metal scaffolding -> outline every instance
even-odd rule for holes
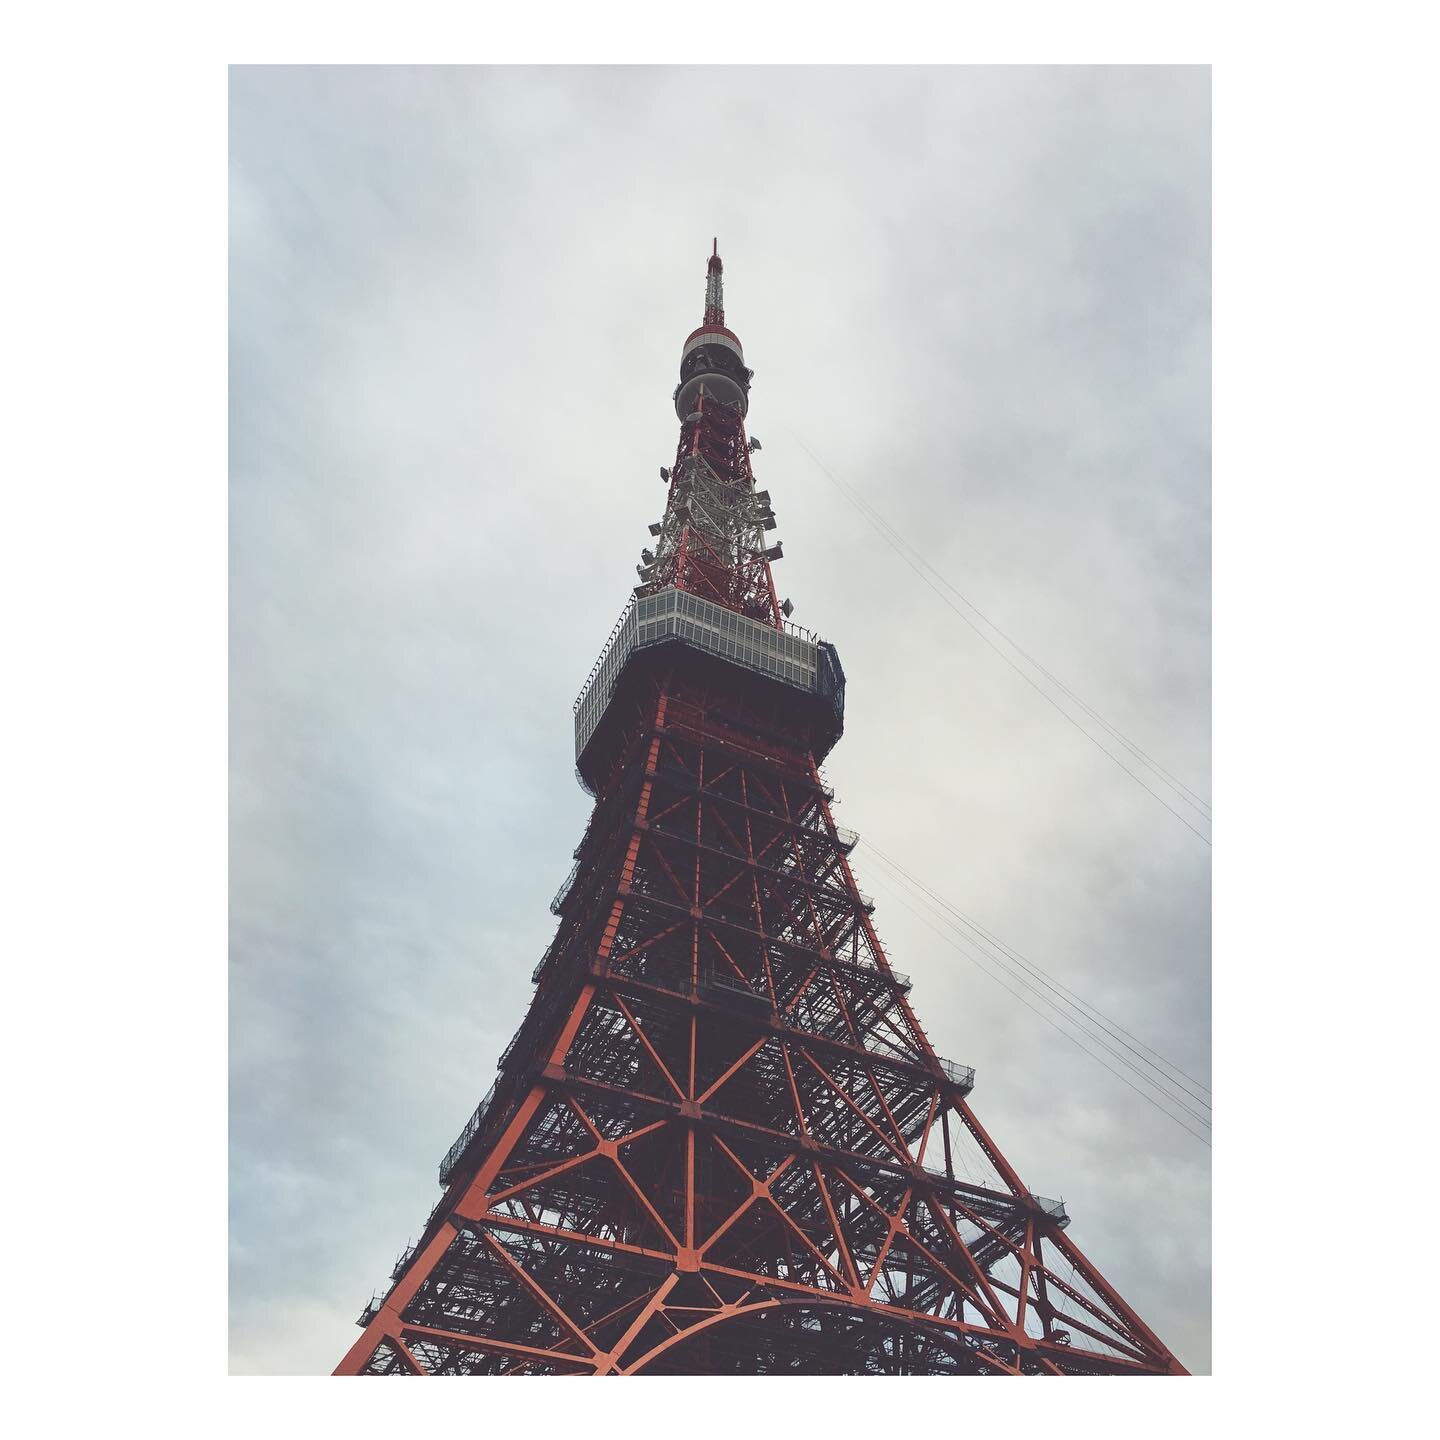
[[[750,377],[737,336],[725,328],[718,251],[708,265],[706,322],[686,340],[676,401],[682,434],[653,551],[642,551],[638,586],[575,703],[576,770],[596,805],[553,903],[557,934],[534,969],[534,1001],[500,1058],[496,1079],[440,1163],[441,1201],[360,1318],[362,1332],[336,1373],[377,1375],[660,1374],[1183,1374],[1178,1362],[1071,1242],[1064,1204],[1032,1195],[970,1109],[974,1070],[936,1054],[910,1003],[910,978],[892,968],[850,864],[859,836],[836,823],[819,763],[843,731],[845,677],[834,647],[788,623],[770,568],[780,555],[768,493],[756,490],[744,424]]]

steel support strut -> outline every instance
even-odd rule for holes
[[[534,1002],[501,1060],[498,1079],[441,1166],[446,1189],[385,1295],[368,1309],[336,1374],[1183,1374],[1185,1370],[1066,1235],[1064,1207],[1035,1199],[970,1109],[972,1073],[937,1056],[910,1002],[908,979],[892,967],[849,862],[857,838],[837,826],[819,761],[841,733],[844,681],[833,647],[795,637],[775,593],[768,492],[757,490],[745,425],[750,374],[724,316],[718,248],[708,269],[706,321],[686,341],[675,399],[682,429],[653,554],[645,550],[625,652],[604,652],[583,697],[598,696],[577,742],[577,766],[596,803],[571,875],[556,898],[557,934],[536,970]]]

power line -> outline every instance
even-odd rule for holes
[[[1079,707],[1092,717],[1139,760],[1166,780],[1178,793],[1177,798],[1185,799],[1208,820],[1210,816],[1210,804],[1192,790],[1126,736],[987,615],[932,564],[872,505],[828,470],[810,448],[792,431],[792,435],[813,461],[842,492],[873,524],[887,532],[890,539],[907,551],[946,588],[985,624],[1002,638]]]
[[[948,941],[973,961],[977,958],[996,963],[1003,972],[1057,1015],[1060,1025],[1093,1042],[1139,1080],[1207,1129],[1211,1128],[1211,1119],[1188,1102],[1192,1102],[1207,1111],[1211,1109],[1209,1102],[1178,1086],[1167,1076],[1152,1065],[1153,1075],[1147,1072],[1110,1043],[1111,1036],[1080,1015],[1079,1022],[1060,1008],[1060,1003],[1043,989],[1030,982],[1024,974],[1006,965],[1002,958],[981,949],[976,951],[972,940],[956,931]],[[953,930],[953,923],[940,916],[940,923]],[[902,894],[891,889],[892,896]],[[1135,1054],[1133,1047],[1124,1046]]]
[[[968,600],[886,521],[833,474],[797,434],[791,431],[792,438],[834,485],[917,576],[1013,670],[1102,753],[1208,846],[1212,841],[1122,761],[987,635],[937,584],[926,571],[930,569],[941,582],[1073,701],[1093,716],[1141,761],[1168,782],[1177,799],[1208,817],[1208,805],[1185,787],[1100,716],[1051,672],[1034,659]]]
[[[1167,1083],[1163,1083],[1151,1077],[1111,1046],[1104,1038],[1090,1030],[1078,1029],[1073,1021],[1061,1011],[1057,1003],[1032,984],[1028,983],[1024,976],[1019,974],[997,961],[1005,973],[1020,984],[1020,986],[1048,1006],[1060,1016],[1060,1022],[1057,1028],[1069,1027],[1098,1045],[1108,1055],[1127,1069],[1143,1083],[1148,1085],[1168,1101],[1176,1105],[1188,1116],[1208,1129],[1212,1124],[1207,1117],[1186,1105],[1186,1099],[1195,1099],[1183,1091],[1179,1093],[1169,1088]],[[956,948],[967,947],[972,944],[962,936],[944,936]],[[968,949],[962,949],[962,953],[974,963],[979,963],[975,957],[975,952]],[[982,951],[978,954],[985,960],[995,960],[997,958]],[[893,895],[903,899],[901,892],[891,891]],[[991,973],[991,979],[997,979],[998,984],[998,978]],[[913,913],[920,914],[910,907]],[[1011,990],[1019,999],[1018,993]],[[941,924],[948,923],[942,919]]]
[[[1168,1107],[1120,1073],[1078,1037],[1089,1040],[1189,1118],[1208,1130],[1211,1122],[1190,1104],[1210,1109],[1207,1087],[973,920],[873,845],[877,857],[917,894],[916,898],[934,908],[943,930],[913,906],[903,891],[890,890],[902,905],[995,982],[1188,1133],[1208,1146],[1211,1142]],[[792,431],[792,439],[910,569],[985,643],[1090,742],[1209,846],[1211,840],[1072,714],[975,623],[967,609],[1173,792],[1175,798],[1209,822],[1210,805],[1127,737],[968,599],[876,510],[829,470],[809,446]],[[992,970],[986,961],[999,967],[1004,974],[1061,1017],[1061,1023],[1035,1005]],[[1115,1048],[1114,1041],[1154,1074],[1148,1074]],[[1079,1019],[1065,1015],[1062,1004]],[[950,595],[967,608],[959,610]]]
[[[900,875],[907,882],[927,895],[939,907],[948,912],[970,929],[978,933],[992,950],[998,950],[1040,979],[1042,986],[1062,993],[1062,1001],[1076,1011],[1086,1023],[1097,1024],[1126,1049],[1159,1074],[1170,1084],[1177,1084],[1177,1077],[1207,1095],[1212,1093],[1210,1088],[1175,1064],[1034,962],[984,927],[906,869],[867,838],[866,850]],[[1208,1109],[1213,1108],[1203,1095],[1194,1093],[1181,1086],[1182,1091],[1192,1100]],[[1174,1075],[1166,1075],[1154,1061],[1168,1068]],[[1148,1053],[1154,1060],[1147,1059],[1135,1046]]]
[[[1211,1141],[1195,1130],[1153,1096],[1140,1088],[1111,1066],[1073,1034],[1031,1003],[971,955],[962,950],[962,954],[1004,989],[1118,1079],[1197,1140],[1210,1148]],[[912,906],[902,892],[891,890],[893,897],[946,942],[959,949],[954,936],[939,929],[923,914]],[[889,884],[882,878],[880,883],[889,890]]]

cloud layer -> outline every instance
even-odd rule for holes
[[[838,643],[849,677],[847,734],[826,768],[843,802],[838,817],[1189,1072],[1209,1082],[1209,850],[1045,704],[881,544],[800,448],[807,445],[1001,625],[1192,788],[1209,791],[1209,80],[1198,69],[238,69],[232,73],[232,1366],[236,1371],[328,1372],[354,1338],[353,1319],[436,1200],[435,1165],[493,1075],[494,1060],[523,1015],[553,921],[546,910],[588,813],[571,771],[571,703],[626,596],[676,437],[669,401],[681,340],[698,321],[711,235],[726,259],[727,315],[757,373],[750,419],[786,546],[776,579],[804,622]],[[986,977],[895,900],[862,843],[854,865],[937,1049],[978,1068],[975,1110],[1035,1190],[1067,1198],[1074,1238],[1192,1370],[1209,1369],[1209,1153]]]

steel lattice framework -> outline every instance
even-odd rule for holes
[[[441,1165],[442,1197],[335,1373],[378,1375],[651,1374],[1185,1374],[1182,1367],[1068,1238],[1065,1207],[1030,1193],[970,1110],[973,1071],[937,1056],[909,1001],[910,981],[890,964],[848,860],[858,837],[836,824],[820,762],[842,733],[844,678],[835,649],[787,622],[773,589],[770,497],[756,489],[744,425],[751,373],[724,319],[720,257],[711,253],[704,324],[686,340],[675,402],[682,432],[654,552],[643,552],[639,585],[576,705],[577,771],[597,803],[554,906],[560,926],[535,972],[535,1002],[499,1063],[499,1077]]]

